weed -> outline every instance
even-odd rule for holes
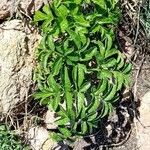
[[[28,150],[30,149],[26,146],[22,146],[24,145],[22,144],[20,139],[19,138],[14,132],[9,130],[5,125],[0,125],[0,149],[3,150]]]
[[[34,77],[37,82],[38,90],[34,95],[35,99],[39,99],[41,104],[46,104],[48,108],[55,111],[58,118],[56,122],[58,126],[59,133],[52,135],[56,140],[71,139],[88,134],[92,133],[94,128],[98,128],[98,122],[105,116],[112,112],[113,108],[113,103],[119,99],[119,93],[123,87],[129,85],[129,76],[132,64],[126,63],[125,58],[117,48],[117,45],[115,39],[115,31],[119,18],[120,11],[119,11],[115,0],[54,0],[50,5],[45,5],[42,10],[35,13],[34,20],[41,28],[43,34],[43,38],[37,52],[38,65],[35,71]]]

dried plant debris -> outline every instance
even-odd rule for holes
[[[119,1],[121,12],[122,10],[122,17],[120,23],[118,27],[117,35],[117,39],[121,50],[124,52],[128,59],[135,62],[137,60],[141,60],[144,54],[148,52],[148,43],[146,34],[146,30],[144,26],[141,22],[141,13],[143,8],[140,6],[143,6],[143,4],[141,0],[121,0]]]
[[[140,20],[145,30],[145,32],[147,36],[148,39],[150,39],[150,0],[142,0],[142,3],[140,15]]]

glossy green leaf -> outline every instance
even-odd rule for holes
[[[72,61],[77,62],[79,61],[79,56],[72,56],[71,55],[67,56],[68,59]]]
[[[117,91],[119,91],[122,87],[124,83],[124,77],[122,73],[118,72],[114,71],[116,72],[113,72],[115,78],[117,82]]]
[[[85,74],[84,70],[83,66],[84,67],[82,64],[78,64],[78,85],[79,89],[82,84],[84,79],[84,74]]]
[[[117,93],[111,101],[113,103],[117,101],[119,101],[120,97],[119,93]]]
[[[65,32],[68,27],[68,23],[67,19],[64,19],[64,17],[60,23],[61,31],[64,32]]]
[[[128,75],[124,75],[124,85],[128,87],[131,85],[132,85],[132,81],[130,76]]]
[[[48,19],[48,16],[44,13],[43,13],[40,11],[36,11],[34,16],[34,20],[35,22],[42,21]]]
[[[47,68],[49,61],[48,62],[50,55],[48,52],[47,54],[45,54],[42,60],[43,62],[42,61],[43,65],[44,69],[45,68],[46,71],[47,69]]]
[[[102,118],[109,114],[110,107],[109,103],[105,102],[103,104],[103,108],[102,112],[101,117]]]
[[[88,21],[86,21],[84,17],[82,16],[84,15],[76,15],[75,17],[74,15],[75,22],[85,27],[89,27],[90,25]]]
[[[106,50],[104,45],[101,41],[97,41],[96,44],[98,44],[99,47],[99,51],[102,58],[104,59],[105,57]]]
[[[64,87],[66,92],[69,92],[71,89],[71,83],[69,78],[68,71],[67,67],[65,67],[64,70]]]
[[[77,88],[77,82],[78,70],[78,66],[76,66],[78,65],[74,66],[72,72],[72,76],[75,84],[76,90]]]
[[[63,59],[62,58],[58,58],[54,63],[53,65],[53,69],[51,70],[53,70],[53,74],[54,76],[59,74],[59,72],[62,67],[63,63]]]
[[[115,67],[117,63],[116,60],[117,59],[112,58],[110,59],[109,60],[105,62],[106,63],[101,66],[104,68],[106,68]]]
[[[84,83],[81,87],[80,92],[84,92],[82,93],[86,92],[88,92],[86,91],[90,88],[91,84],[90,82],[86,82],[88,83]]]
[[[72,93],[67,91],[65,93],[66,103],[67,111],[68,111],[72,110],[73,106],[73,100]]]
[[[53,110],[54,110],[55,112],[58,107],[61,100],[60,95],[60,93],[56,93],[55,96],[56,97],[52,100],[51,101],[53,102],[51,102]]]
[[[62,56],[64,53],[64,51],[62,47],[60,46],[56,46],[56,50],[58,53],[56,54],[61,54],[58,56]]]
[[[53,76],[52,77],[51,73],[47,79],[48,84],[51,85],[52,89],[56,92],[60,91],[59,90],[59,86]]]
[[[117,64],[117,70],[121,69],[124,65],[125,63],[125,61],[121,55],[118,55],[117,62],[118,66]]]
[[[101,80],[98,87],[95,92],[95,93],[93,94],[98,95],[102,93],[106,90],[108,82],[106,79],[101,79]]]
[[[118,54],[118,50],[114,49],[109,49],[111,50],[107,50],[105,54],[105,59],[106,59],[113,56],[114,55]]]
[[[43,9],[42,9],[44,12],[52,17],[53,17],[51,10],[52,9],[48,6],[50,5],[44,5]]]
[[[95,120],[97,116],[97,112],[96,112],[92,115],[88,116],[88,121],[94,121]]]
[[[84,101],[85,97],[83,93],[79,92],[78,91],[77,98],[77,104],[78,112],[79,114],[84,106],[85,108],[84,104]]]
[[[101,79],[105,78],[103,79],[110,78],[108,79],[112,78],[112,74],[113,75],[111,71],[106,69],[102,69],[99,73],[99,78]]]
[[[58,8],[61,3],[61,0],[54,0],[53,3],[52,3],[55,8]]]
[[[107,39],[107,51],[111,49],[112,48],[112,44],[113,40],[111,36],[108,34],[106,35]]]
[[[58,142],[63,140],[63,135],[62,134],[53,132],[51,136],[51,137],[53,140]]]
[[[129,64],[126,64],[123,70],[123,72],[124,74],[128,74],[131,70],[132,68],[132,64],[128,63]]]
[[[86,61],[90,60],[96,55],[97,49],[98,48],[93,48],[89,53],[88,51],[85,55],[85,58],[81,59],[81,61]]]
[[[80,37],[73,31],[69,29],[67,29],[67,31],[71,38],[75,43],[78,49],[82,48],[81,47],[81,44]]]
[[[86,37],[83,33],[79,33],[80,38],[83,46],[84,45],[85,45],[87,41]]]
[[[66,106],[69,117],[70,118],[74,119],[73,104],[73,96],[71,92],[71,85],[69,77],[67,68],[65,66],[64,78],[65,94],[66,102]]]
[[[34,98],[37,99],[46,98],[51,96],[55,94],[49,91],[45,92],[47,91],[44,92],[37,92],[34,94],[33,95]]]
[[[47,43],[50,49],[50,50],[54,51],[55,49],[55,47],[53,39],[51,35],[48,35],[47,39]]]
[[[43,22],[44,26],[42,27],[47,26],[52,23],[50,22],[53,20],[53,16],[50,9],[48,5],[45,5],[43,8],[43,12],[39,11],[39,10],[35,12],[34,18],[34,22],[45,21]]]
[[[60,127],[58,128],[61,133],[66,137],[64,138],[67,138],[71,136],[71,132],[66,128],[62,128]]]
[[[115,83],[115,86],[114,84],[108,94],[107,93],[104,97],[104,101],[111,101],[116,94],[117,90],[117,85]]]
[[[80,53],[85,51],[88,47],[90,43],[90,39],[88,37],[87,40],[86,45],[82,47],[79,51]]]
[[[68,124],[70,120],[68,119],[70,118],[61,118],[55,121],[55,124],[60,125],[64,125]]]
[[[105,9],[105,0],[91,0],[95,3],[98,4],[101,8]]]
[[[81,0],[75,0],[73,1],[77,4],[79,4],[83,1]]]
[[[96,108],[98,108],[100,104],[100,100],[96,99],[94,101],[93,99],[93,103],[92,101],[89,107],[88,106],[87,112],[90,113],[94,112],[94,111],[98,109]]]
[[[112,24],[113,23],[113,19],[110,17],[106,18],[102,18],[97,22],[101,25],[108,24]]]
[[[83,134],[87,133],[88,127],[86,122],[83,122],[81,125],[82,132]]]
[[[68,15],[69,11],[65,5],[60,5],[57,10],[59,15],[60,16],[64,18],[65,17]]]
[[[60,103],[59,108],[60,110],[56,113],[60,116],[58,117],[64,118],[68,118],[67,113],[67,112],[64,105],[66,104],[64,103],[63,107]]]
[[[86,113],[86,108],[84,107],[82,107],[82,109],[80,113],[81,114],[78,114],[81,119],[82,119],[86,118],[87,114]]]

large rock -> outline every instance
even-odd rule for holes
[[[11,20],[13,21],[6,22],[0,26],[0,113],[6,113],[10,110],[18,103],[24,101],[27,96],[28,90],[31,84],[32,80],[32,71],[35,63],[34,62],[34,55],[36,47],[38,46],[40,37],[38,33],[35,30],[33,34],[28,30],[24,31],[23,23],[19,20]]]
[[[54,148],[55,147],[57,147],[57,142],[56,142],[51,139],[50,138],[49,133],[45,128],[41,127],[31,127],[28,132],[27,135],[27,139],[29,142],[30,143],[30,147],[34,150],[50,150]]]
[[[139,117],[140,123],[138,120],[137,123],[137,135],[139,150],[150,150],[150,91],[148,92],[144,95],[142,99],[140,109],[139,108],[140,115],[140,119]]]
[[[8,17],[10,14],[9,6],[11,5],[10,1],[6,0],[1,0],[0,7],[0,20],[2,20]]]
[[[46,123],[46,128],[49,129],[57,129],[58,126],[55,124],[56,119],[55,115],[56,115],[54,111],[52,111],[48,110],[45,115],[44,119],[45,125]]]
[[[13,14],[18,12],[19,10],[19,12],[24,14],[24,15],[28,16],[32,15],[35,11],[40,9],[44,3],[46,3],[50,0],[1,0],[0,3],[0,20],[4,20],[6,18],[10,16],[12,17]]]

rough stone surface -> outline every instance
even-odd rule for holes
[[[21,8],[24,12],[25,14],[30,15],[34,13],[35,11],[40,9],[43,4],[43,0],[21,0],[19,4]]]
[[[139,110],[140,112],[140,122],[137,122],[137,131],[138,129],[137,133],[138,131],[137,135],[138,143],[139,150],[150,150],[150,91],[146,93],[142,99],[141,104],[141,106]]]
[[[13,13],[15,13],[19,12],[24,14],[28,16],[32,15],[35,11],[40,9],[44,3],[46,3],[50,0],[1,0],[0,3],[0,20],[3,20],[10,16],[12,17],[13,15]]]
[[[0,5],[0,20],[2,20],[8,17],[10,13],[9,7],[10,5],[10,1],[6,0],[1,0]]]
[[[46,125],[47,129],[56,129],[57,127],[57,126],[54,122],[56,121],[55,114],[55,112],[53,111],[48,110],[46,113],[45,117],[45,121],[44,121]]]
[[[19,20],[11,20],[13,21],[6,22],[0,26],[0,79],[0,113],[6,113],[10,110],[19,102],[23,101],[26,97],[26,95],[32,81],[32,72],[34,65],[34,52],[36,47],[38,46],[40,37],[38,33],[36,32],[32,33],[29,31],[24,31],[23,23]]]
[[[59,148],[58,143],[52,140],[53,139],[49,139],[47,140],[46,140],[42,147],[42,150],[52,150],[53,149],[58,150]],[[58,147],[58,149],[55,148]]]
[[[53,141],[53,140],[49,138],[49,134],[47,130],[45,128],[41,127],[33,127],[29,129],[27,136],[28,142],[29,140],[30,145],[33,150],[50,150],[56,146],[57,146],[57,143]]]
[[[144,95],[142,99],[142,103],[144,103],[148,105],[146,106],[150,106],[150,91],[148,92]]]

